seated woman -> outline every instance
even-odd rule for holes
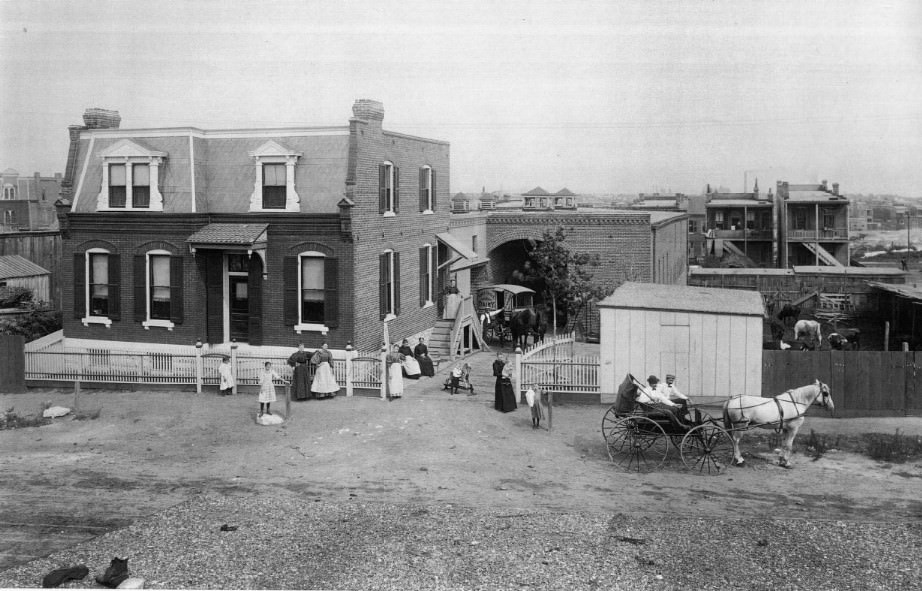
[[[419,342],[415,347],[413,352],[414,356],[420,367],[422,375],[429,377],[433,377],[435,375],[434,364],[428,353],[428,348],[423,337],[419,337]]]
[[[413,351],[410,347],[407,339],[404,339],[398,351],[403,356],[402,365],[403,376],[409,379],[419,379],[422,374],[419,362],[414,358]]]

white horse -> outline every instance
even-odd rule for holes
[[[822,343],[822,334],[819,322],[812,320],[798,320],[794,327],[794,340],[801,340],[802,336],[808,337],[814,344],[815,342],[817,349]]]
[[[788,468],[794,438],[804,421],[804,415],[809,406],[816,404],[824,407],[830,412],[834,411],[834,405],[828,386],[816,379],[815,383],[787,391],[773,398],[742,395],[731,398],[724,404],[723,413],[724,426],[731,434],[734,450],[735,465],[742,465],[744,461],[739,450],[739,444],[743,431],[751,427],[778,429],[784,433],[781,457],[778,464]]]

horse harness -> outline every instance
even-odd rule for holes
[[[793,390],[790,389],[777,396],[773,397],[773,399],[778,409],[779,417],[777,422],[777,426],[774,431],[778,433],[782,432],[785,419],[783,407],[780,398],[785,395],[787,395],[795,409],[797,409],[797,414],[798,415],[789,420],[793,420],[802,417],[805,413],[800,413],[798,404],[794,399],[793,394]],[[748,423],[751,419],[746,418],[741,400],[740,409],[740,413],[741,419],[745,420]],[[758,427],[774,423],[774,421],[771,423],[765,423],[754,426]],[[745,408],[754,408],[766,403],[766,401],[758,405]]]

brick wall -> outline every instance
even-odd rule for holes
[[[594,269],[593,277],[600,283],[614,286],[626,281],[651,281],[653,268],[651,230],[649,214],[623,213],[597,215],[589,213],[567,214],[522,214],[500,213],[490,214],[487,223],[489,253],[499,246],[512,240],[533,239],[539,240],[545,230],[553,231],[559,226],[564,227],[567,235],[566,244],[575,251],[599,255],[600,265]],[[685,248],[684,242],[675,256],[684,258]],[[502,261],[490,261],[491,270],[498,269]],[[503,281],[504,277],[494,277],[490,280],[496,282]]]
[[[383,114],[368,113],[359,109],[357,103],[356,118],[351,119],[350,170],[347,174],[347,195],[353,199],[352,220],[354,251],[355,295],[352,309],[355,326],[355,347],[364,350],[380,347],[383,336],[383,325],[379,313],[379,255],[389,248],[400,253],[401,263],[400,286],[401,313],[389,323],[389,334],[392,341],[411,336],[432,327],[437,318],[437,306],[419,307],[419,248],[426,244],[437,245],[436,234],[448,231],[450,204],[450,156],[448,143],[407,136],[381,130]],[[400,169],[400,185],[399,211],[395,216],[386,217],[379,213],[378,196],[378,166],[385,161],[391,162]],[[436,172],[436,208],[432,214],[419,213],[419,169],[427,164]]]
[[[262,216],[150,215],[117,213],[71,214],[71,229],[63,244],[62,284],[63,288],[64,334],[69,338],[121,341],[152,342],[171,344],[193,344],[207,335],[205,279],[198,259],[190,253],[186,238],[211,221],[251,223],[269,222],[267,257],[262,295],[264,345],[293,346],[302,341],[309,347],[319,347],[325,340],[333,348],[343,348],[351,340],[354,327],[350,311],[353,307],[352,270],[352,245],[341,238],[337,216],[288,216],[280,222],[281,214]],[[325,337],[319,333],[296,334],[291,326],[284,326],[282,264],[283,257],[296,255],[304,250],[320,250],[339,260],[340,325]],[[170,330],[159,327],[145,328],[134,319],[134,291],[133,256],[159,247],[183,258],[183,322]],[[85,327],[74,312],[74,252],[83,252],[90,247],[104,247],[121,256],[120,290],[121,320],[113,321],[110,328],[92,324]]]

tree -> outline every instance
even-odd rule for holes
[[[553,232],[546,230],[543,234],[540,242],[536,243],[529,253],[529,257],[543,283],[543,296],[551,304],[554,332],[557,332],[557,311],[560,306],[570,315],[577,316],[588,302],[604,298],[612,292],[611,286],[599,284],[592,279],[592,270],[601,263],[598,255],[572,251],[565,245],[566,235],[563,227],[559,227]]]

